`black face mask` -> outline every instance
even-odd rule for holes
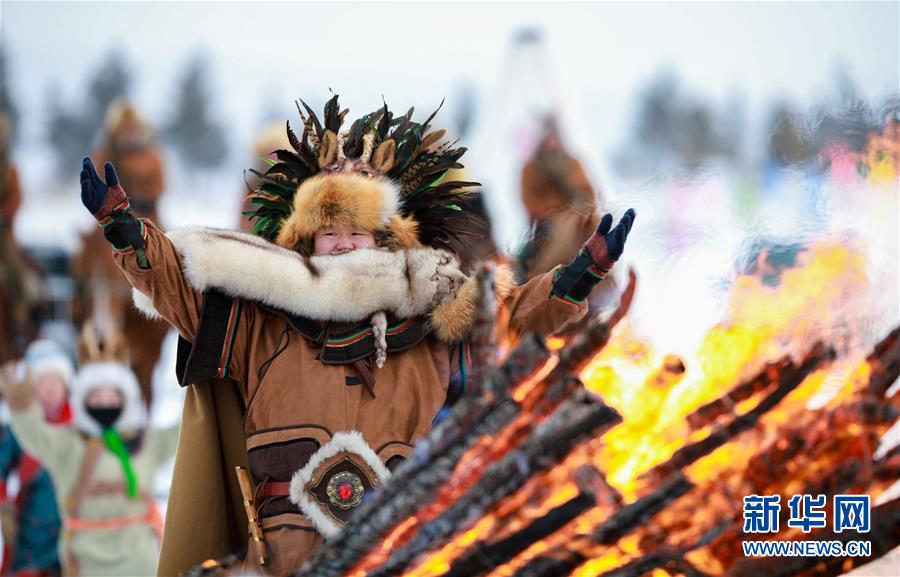
[[[122,412],[122,407],[105,407],[103,408],[87,408],[87,413],[105,429],[111,427],[116,420],[118,419]]]

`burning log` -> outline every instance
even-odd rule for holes
[[[613,544],[636,527],[644,523],[672,502],[685,494],[694,487],[681,473],[677,473],[648,495],[624,507],[592,531],[591,537],[594,542],[601,544]]]
[[[545,556],[536,557],[530,561],[523,568],[516,572],[514,577],[556,577],[568,575],[587,560],[586,556],[580,552],[569,549],[558,549]]]
[[[837,406],[804,413],[797,419],[778,429],[773,436],[777,439],[761,452],[751,458],[744,474],[744,484],[736,494],[823,494],[828,495],[865,492],[873,488],[872,481],[881,478],[892,481],[897,478],[896,467],[890,463],[890,452],[870,466],[879,437],[898,417],[898,409],[874,397],[863,388],[851,401]],[[719,562],[727,567],[742,557],[739,509],[728,512],[719,511],[717,517],[730,516],[734,524],[711,548]],[[783,525],[787,518],[787,510],[781,514]],[[734,479],[734,473],[722,473]],[[882,353],[888,349],[876,347]]]
[[[691,551],[705,546],[722,532],[727,525],[721,524],[712,529],[694,543],[686,546],[676,547],[663,547],[656,550],[623,566],[601,574],[600,577],[639,577],[655,569],[667,566],[675,567],[683,564],[685,555]]]
[[[611,545],[638,527],[644,524],[652,517],[671,503],[691,490],[693,486],[682,473],[677,473],[656,489],[634,502],[619,509],[609,518],[598,526],[587,536],[580,536],[571,547],[564,549],[562,557],[537,557],[516,572],[515,577],[553,577],[567,575],[577,567],[588,560],[588,556],[581,551],[595,549],[597,545]],[[563,563],[558,562],[562,558]]]
[[[896,409],[874,398],[863,398],[856,401],[811,414],[799,424],[793,423],[796,443],[783,443],[792,436],[783,431],[779,431],[780,442],[772,444],[772,448],[784,449],[786,444],[793,448],[782,462],[791,462],[799,456],[801,460],[821,458],[824,452],[835,455],[868,454],[874,449],[876,435],[867,441],[856,432],[855,441],[860,447],[851,449],[845,437],[837,438],[836,432],[848,427],[874,426],[873,431],[881,430],[896,418]],[[813,350],[799,366],[788,365],[777,378],[778,387],[760,402],[755,409],[735,422],[720,429],[730,435],[723,442],[748,429],[766,412],[775,406],[822,362],[831,358],[834,353],[820,346]],[[598,552],[577,540],[564,548],[531,560],[516,573],[516,577],[545,577],[568,574]],[[807,484],[801,492],[816,494],[833,494],[866,487],[873,473],[858,463],[838,461],[838,465],[830,470],[818,470],[818,483]],[[623,572],[612,572],[608,575],[640,574],[653,568],[664,567],[671,571],[684,570],[685,562],[656,550],[653,556],[635,560],[631,565],[620,567]],[[719,511],[716,517],[730,519],[710,538],[729,544],[730,549],[740,541],[740,509],[727,513]],[[769,486],[774,482],[769,468],[750,465],[747,473],[759,473]],[[679,463],[679,469],[687,466],[723,443],[717,443],[716,447],[707,447],[690,458],[683,458]],[[782,480],[784,490],[799,469],[805,469],[801,461],[791,470],[782,470],[788,476]],[[899,453],[889,452],[879,463],[883,470],[882,475],[889,475],[890,459]],[[719,557],[726,567],[734,563],[736,556]],[[877,352],[884,356],[890,347],[877,347]],[[611,545],[622,538],[614,536],[609,539]],[[677,529],[659,529],[664,535]],[[814,423],[819,426],[811,433],[810,423]],[[697,495],[704,493],[705,487],[700,487]],[[701,575],[695,568],[688,573]],[[869,357],[870,361],[878,356],[874,354]],[[891,379],[890,374],[882,380]],[[759,375],[754,381],[762,380]]]
[[[849,427],[887,427],[900,416],[900,410],[873,399],[863,399],[856,402],[845,404],[823,412],[819,411],[809,415],[798,423],[779,429],[776,436],[777,440],[751,458],[748,464],[748,478],[753,484],[752,492],[761,492],[787,472],[788,464],[795,468],[809,467],[808,463],[820,458],[825,452],[844,457],[855,452],[850,450],[848,443],[862,438],[863,433],[856,433],[849,437],[836,434]],[[866,442],[876,445],[879,432],[870,432]]]
[[[674,562],[671,567],[667,566],[667,570],[671,569],[675,571],[667,571],[671,574],[679,574],[684,576],[682,577],[711,577],[710,575],[699,570],[691,563],[685,559],[681,559]]]
[[[543,382],[552,383],[562,381],[567,374],[579,372],[596,354],[606,346],[609,341],[612,330],[624,316],[630,307],[636,286],[636,276],[634,271],[630,271],[630,281],[622,295],[619,306],[613,313],[608,320],[593,319],[583,331],[566,346],[560,353],[559,363]],[[522,404],[529,408],[542,399],[541,393],[545,390],[535,389]]]
[[[890,334],[877,344],[873,351],[866,360],[871,370],[868,387],[866,389],[866,393],[879,397],[884,397],[890,387],[900,376],[900,327],[896,327]]]
[[[755,409],[719,430],[720,436],[712,447],[708,443],[708,438],[696,444],[703,449],[691,454],[689,446],[652,472],[657,475],[676,462],[672,470],[681,470],[750,427],[794,389],[822,362],[831,357],[832,353],[821,346],[816,346],[799,365],[790,364],[773,377],[771,370],[766,378],[778,383],[777,388],[760,402]],[[818,423],[823,421],[829,425],[823,428],[833,433],[836,427],[851,424],[858,424],[862,421],[882,425],[892,419],[895,411],[871,400],[866,399],[853,404],[840,406],[815,416]],[[835,494],[857,485],[865,475],[859,466],[846,465],[842,471],[839,467],[823,475],[831,481],[830,486],[808,487],[803,492]],[[727,514],[719,512],[716,518],[730,518],[729,522],[718,529],[710,538],[720,535],[730,543],[734,543],[740,528],[739,510],[734,510]],[[566,574],[558,561],[558,556],[553,556],[554,563],[544,558],[534,560],[520,570],[516,575],[534,577],[541,574],[539,568],[544,566],[551,567],[554,575]],[[637,575],[642,567],[679,566],[671,554],[661,554],[634,561],[623,574],[633,569]],[[613,545],[624,535],[615,532],[607,538],[602,538],[603,532],[611,530],[619,515],[624,514],[625,509],[612,517],[595,531],[595,540]],[[572,566],[579,558],[587,560],[596,552],[582,545],[568,550],[563,558]],[[827,445],[827,439],[814,437],[814,441],[820,448]],[[797,432],[809,434],[808,423],[802,423]],[[767,469],[750,466],[749,472]],[[846,454],[847,447],[842,445],[839,450]],[[783,443],[775,443],[772,447],[783,447]],[[805,443],[800,441],[797,447],[802,448]],[[759,376],[752,381],[758,382],[762,380]],[[762,474],[771,483],[773,479]],[[660,529],[664,534],[670,530]]]
[[[483,543],[477,543],[467,551],[463,557],[454,562],[449,571],[443,577],[475,577],[486,573],[506,563],[534,543],[553,534],[581,514],[597,504],[597,492],[607,492],[610,488],[601,473],[590,467],[585,467],[578,472],[580,491],[578,495],[560,506],[553,509],[526,527],[502,539]]]
[[[559,475],[554,475],[554,469],[535,476],[515,495],[508,499],[494,512],[492,525],[498,530],[493,536],[495,540],[504,538],[534,521],[535,517],[549,513],[537,513],[532,509],[546,509],[540,505],[550,500],[559,489]],[[623,503],[623,498],[620,492],[610,484],[604,474],[591,465],[580,465],[573,472],[565,477],[573,479],[580,494],[589,495],[593,498],[595,506],[610,510],[619,509]],[[566,459],[590,460],[591,450],[596,450],[593,443],[589,442],[578,447]]]
[[[645,474],[646,477],[661,478],[692,463],[723,445],[739,434],[755,426],[761,417],[775,406],[799,385],[811,373],[822,363],[834,358],[834,352],[818,342],[799,365],[790,364],[779,376],[778,385],[775,390],[762,399],[757,406],[745,414],[736,417],[729,423],[719,428],[701,441],[682,447],[667,461]]]
[[[769,388],[779,381],[779,377],[791,364],[790,357],[786,355],[777,361],[766,365],[762,371],[752,378],[739,384],[725,395],[700,407],[686,417],[687,422],[692,429],[699,429],[709,424],[719,417],[732,413],[737,404]]]
[[[406,568],[424,552],[438,547],[454,534],[479,517],[501,500],[522,486],[528,478],[536,472],[552,467],[564,457],[579,443],[621,421],[617,412],[597,399],[586,402],[582,399],[574,399],[563,407],[518,448],[487,469],[479,482],[453,503],[437,518],[423,525],[409,543],[396,549],[386,561],[368,574],[373,577],[382,577],[398,574]]]

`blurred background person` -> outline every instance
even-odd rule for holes
[[[164,322],[145,318],[131,306],[131,287],[114,264],[102,229],[97,227],[84,236],[81,251],[74,259],[72,273],[77,286],[72,320],[77,327],[91,319],[123,331],[128,345],[128,357],[139,382],[143,400],[149,407],[152,402],[152,375],[160,356],[163,341],[169,329]],[[165,189],[162,155],[152,129],[133,104],[121,99],[113,102],[107,113],[101,142],[92,155],[95,163],[111,162],[122,168],[119,172],[123,185],[134,187],[135,193],[131,203],[140,214],[158,219],[158,202]]]
[[[22,356],[27,343],[36,336],[38,328],[36,320],[39,312],[41,300],[41,280],[39,271],[28,260],[14,238],[14,222],[22,202],[18,171],[11,157],[11,125],[7,115],[0,113],[0,363]]]
[[[544,121],[538,146],[522,168],[521,181],[521,199],[526,211],[529,223],[529,236],[517,255],[519,281],[524,282],[557,266],[570,262],[577,254],[583,243],[579,239],[595,231],[600,219],[599,214],[607,210],[601,193],[595,191],[582,165],[566,148],[555,116],[549,114]],[[601,310],[610,303],[616,292],[615,276],[610,275],[591,290],[588,300],[591,312]],[[577,327],[592,318],[590,314],[570,328]]]
[[[60,519],[55,492],[50,475],[36,458],[22,450],[7,423],[0,433],[0,494],[4,548],[3,563],[0,574],[18,577],[47,577],[61,575],[61,568],[58,555],[58,542],[60,530]],[[38,340],[29,345],[25,355],[25,362],[33,380],[35,393],[45,421],[52,425],[67,425],[71,420],[72,413],[67,399],[69,386],[74,376],[74,366],[68,355],[60,345],[48,340]],[[7,490],[13,483],[18,488],[15,494]]]
[[[52,476],[62,514],[64,531],[60,549],[61,562],[66,575],[102,576],[146,576],[155,574],[162,528],[160,513],[148,489],[153,474],[174,455],[179,432],[179,424],[163,429],[150,428],[136,376],[122,360],[125,348],[120,336],[113,334],[102,336],[88,326],[82,336],[82,365],[73,382],[70,397],[72,421],[68,427],[56,427],[46,423],[35,402],[35,379],[31,373],[19,374],[8,364],[0,377],[0,389],[10,408],[12,429],[23,448],[41,460]]]
[[[547,116],[544,121],[541,139],[534,153],[523,166],[521,180],[521,198],[527,213],[531,235],[519,255],[520,276],[526,280],[571,260],[582,245],[581,239],[590,235],[599,223],[594,190],[580,162],[568,152],[563,143],[555,116]]]

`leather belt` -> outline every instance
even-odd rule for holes
[[[266,481],[258,491],[262,495],[272,497],[281,497],[290,495],[290,482],[280,482]]]

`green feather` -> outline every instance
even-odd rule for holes
[[[290,211],[290,206],[287,202],[283,201],[277,201],[257,196],[250,199],[250,203],[260,205],[268,208],[276,210],[280,212],[284,210]]]

